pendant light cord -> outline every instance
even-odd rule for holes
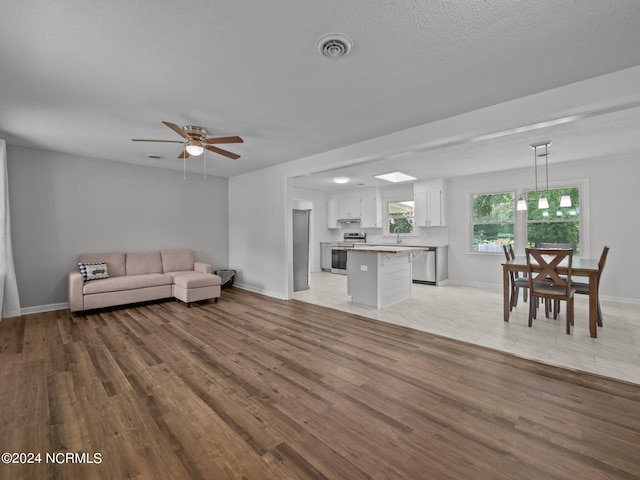
[[[548,176],[548,147],[549,143],[545,144],[545,158],[546,178],[546,188],[547,192],[549,191]]]
[[[535,146],[533,147],[534,153],[534,161],[535,181],[535,188],[536,194],[538,191],[538,183],[537,164],[537,146]]]

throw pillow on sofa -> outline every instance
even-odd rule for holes
[[[81,273],[85,281],[93,280],[98,279],[108,278],[107,264],[104,261],[99,263],[78,263],[80,273]]]

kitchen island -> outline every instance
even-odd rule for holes
[[[400,246],[372,246],[362,245],[347,249],[347,292],[353,302],[382,308],[410,298],[412,282],[412,261],[414,256],[422,254],[425,249],[420,247]]]

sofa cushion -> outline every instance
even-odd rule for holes
[[[86,282],[83,287],[83,295],[92,294],[113,292],[165,285],[169,285],[173,282],[170,276],[158,273],[153,274],[133,275],[114,277]]]
[[[78,263],[79,270],[83,277],[84,281],[109,278],[107,264],[103,262],[100,263]]]
[[[126,274],[125,265],[125,253],[86,253],[81,255],[80,254],[79,263],[106,263],[108,272],[110,278],[113,277],[123,276]]]
[[[173,250],[162,250],[161,252],[163,272],[188,271],[194,271],[195,255],[192,249],[175,249]]]
[[[193,270],[182,270],[178,271],[174,271],[164,272],[165,275],[169,275],[170,276],[174,279],[178,276],[186,274],[189,274],[198,273]]]
[[[137,275],[157,273],[162,273],[162,261],[159,251],[152,251],[154,252],[132,253],[126,253],[126,275]]]
[[[217,275],[205,273],[188,273],[177,276],[173,279],[173,283],[178,286],[187,289],[213,286],[217,286],[221,284],[221,278]]]

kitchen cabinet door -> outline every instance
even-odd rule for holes
[[[443,226],[442,211],[442,192],[439,190],[435,191],[428,191],[428,226]]]
[[[380,200],[376,197],[363,197],[361,200],[361,228],[382,228]]]
[[[346,197],[338,200],[338,218],[343,219],[357,219],[361,217],[360,197]]]
[[[327,203],[327,228],[332,229],[339,228],[338,221],[339,216],[338,207],[338,202],[335,200],[329,200]]]
[[[415,219],[416,225],[421,227],[438,226],[444,226],[442,211],[442,190],[433,190],[431,191],[424,191],[416,192],[414,200],[415,202]]]

